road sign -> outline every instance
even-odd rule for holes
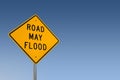
[[[27,55],[36,65],[52,48],[60,41],[58,39],[53,33],[45,24],[37,15],[35,15],[33,16],[26,21],[11,32],[10,31],[9,35],[15,42]]]

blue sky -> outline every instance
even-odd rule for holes
[[[40,17],[45,23],[55,34],[60,40],[60,43],[41,60],[37,65],[38,80],[120,80],[120,24],[120,1],[118,0],[59,0],[61,1],[53,0],[18,0],[20,1],[12,0],[9,1],[5,0],[1,0],[0,3],[0,27],[1,25],[0,34],[1,45],[0,48],[1,51],[0,56],[0,80],[32,80],[33,78],[33,63],[16,44],[9,38],[8,33],[30,17],[35,14],[39,15]]]

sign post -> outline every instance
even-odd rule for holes
[[[33,67],[33,80],[37,80],[37,66],[34,62]]]
[[[59,41],[57,37],[53,33],[47,26],[37,15],[33,15],[33,16],[20,25],[9,33],[10,38],[12,38],[12,39],[24,52],[33,62],[34,64],[33,66],[34,80],[37,80],[37,65],[36,65],[50,50],[57,44],[58,44]]]

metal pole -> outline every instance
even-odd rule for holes
[[[37,66],[34,62],[33,67],[33,80],[37,80]]]

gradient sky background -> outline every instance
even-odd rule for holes
[[[8,33],[33,15],[35,14],[39,15],[39,16],[45,23],[55,34],[60,40],[60,43],[53,49],[39,62],[37,66],[38,75],[38,80],[120,80],[120,1],[118,0],[0,0],[0,56],[0,80],[33,80],[33,63],[16,44],[9,38]]]

